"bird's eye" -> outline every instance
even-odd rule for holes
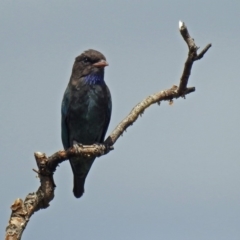
[[[83,60],[84,63],[88,63],[90,61],[88,57],[84,57]]]

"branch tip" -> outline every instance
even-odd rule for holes
[[[40,174],[40,172],[34,169],[31,169],[38,174]]]
[[[179,29],[181,29],[184,24],[184,21],[183,23],[180,19],[179,22]]]

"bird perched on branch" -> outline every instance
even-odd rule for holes
[[[104,69],[108,64],[104,55],[97,51],[91,49],[84,52],[75,59],[70,80],[63,96],[61,112],[62,112],[62,140],[64,148],[67,149],[75,144],[80,143],[84,145],[90,145],[96,143],[102,143],[104,139],[109,123],[111,115],[111,97],[110,92],[104,80]],[[80,198],[84,192],[84,183],[95,157],[82,157],[73,157],[69,159],[72,169],[74,177],[74,183],[73,192],[76,198]]]

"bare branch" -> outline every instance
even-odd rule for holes
[[[180,33],[187,44],[189,49],[188,55],[180,81],[179,86],[173,85],[171,88],[151,95],[135,106],[126,118],[122,120],[108,137],[103,144],[95,144],[86,146],[81,144],[75,145],[65,151],[64,150],[58,151],[48,158],[45,153],[37,152],[34,154],[38,168],[38,170],[34,170],[38,175],[41,185],[35,193],[28,194],[24,201],[18,198],[11,206],[12,213],[6,231],[6,240],[20,240],[23,232],[26,227],[29,220],[33,213],[41,209],[47,208],[49,206],[49,202],[54,198],[54,190],[56,186],[53,177],[54,172],[59,164],[73,156],[80,156],[90,157],[94,156],[99,157],[110,152],[117,140],[123,133],[130,126],[139,118],[150,105],[157,103],[160,105],[160,101],[168,101],[171,103],[173,99],[185,96],[195,91],[195,87],[191,87],[187,88],[187,86],[192,66],[194,61],[201,59],[211,46],[209,43],[198,55],[197,52],[198,48],[195,44],[193,39],[191,38],[186,26],[183,22],[179,22]]]
[[[211,46],[211,44],[209,44],[202,50],[200,54],[197,54],[197,50],[200,48],[196,46],[196,45],[193,38],[192,39],[185,24],[184,23],[184,22],[179,21],[179,29],[182,36],[185,41],[186,42],[189,49],[188,57],[185,63],[184,69],[180,80],[179,89],[178,88],[179,95],[184,97],[184,93],[188,83],[189,78],[191,73],[191,69],[194,61],[201,59]]]
[[[196,60],[200,60],[212,45],[213,44],[209,44],[197,55]]]
[[[180,97],[179,93],[178,88],[177,86],[173,85],[173,87],[169,89],[153,94],[146,98],[141,102],[135,106],[127,117],[118,124],[118,125],[113,131],[107,139],[106,138],[105,144],[112,145],[116,142],[118,138],[122,135],[124,131],[136,121],[139,116],[141,116],[148,107],[153,104],[156,103],[160,104],[161,101],[166,100],[170,101],[175,98],[179,98]],[[186,95],[190,93],[195,91],[194,87],[190,88],[186,88],[184,94]]]

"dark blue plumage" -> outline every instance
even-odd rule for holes
[[[99,143],[103,142],[109,124],[111,113],[111,96],[108,88],[104,80],[104,67],[108,65],[104,56],[104,55],[97,51],[89,49],[76,58],[73,67],[69,83],[63,97],[62,106],[62,140],[64,148],[66,149],[72,146],[76,143],[81,143],[85,145],[89,145],[95,143]],[[83,157],[74,157],[68,160],[70,160],[71,165],[74,176],[74,185],[73,190],[75,197],[80,198],[84,191],[84,184],[87,175],[95,158]]]

